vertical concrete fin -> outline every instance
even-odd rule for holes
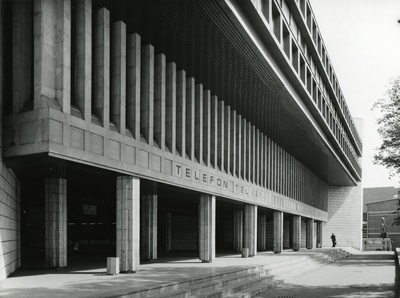
[[[175,154],[176,148],[176,102],[177,88],[176,84],[177,78],[176,64],[173,62],[168,62],[166,68],[166,125],[165,129],[166,139],[166,145],[172,154]]]
[[[166,101],[166,56],[162,53],[156,55],[155,59],[154,88],[154,138],[158,145],[161,150],[165,150],[165,135]]]

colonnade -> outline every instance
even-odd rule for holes
[[[158,236],[158,199],[157,186],[155,182],[147,181],[140,186],[140,179],[132,176],[118,176],[116,182],[116,255],[120,260],[120,271],[125,272],[134,272],[138,269],[140,260],[157,260]],[[50,267],[67,267],[67,178],[46,178],[45,187],[46,265]],[[245,204],[243,208],[233,211],[233,246],[235,252],[241,252],[243,248],[247,248],[250,256],[256,256],[258,247],[262,250],[266,250],[267,225],[267,216],[259,211],[260,207],[252,204]],[[211,262],[215,259],[216,247],[216,196],[200,193],[198,209],[199,224],[198,229],[199,234],[198,238],[199,258],[202,262]],[[284,219],[284,212],[273,209],[273,253],[279,253],[283,251]],[[290,238],[292,249],[296,251],[300,250],[302,233],[301,216],[297,215],[291,215],[291,227]],[[161,219],[163,223],[161,233],[165,233],[164,237],[165,241],[163,245],[167,250],[171,250],[171,217],[166,214]],[[314,247],[314,220],[306,217],[306,248],[310,249]],[[317,232],[316,236],[317,246],[322,244],[322,222],[318,221],[316,227]]]

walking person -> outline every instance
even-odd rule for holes
[[[335,237],[334,233],[332,233],[331,237],[330,237],[332,241],[332,247],[336,247],[336,243],[337,245],[336,240],[336,235]]]

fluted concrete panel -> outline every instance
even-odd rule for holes
[[[179,153],[182,157],[186,157],[186,97],[186,74],[184,70],[177,71],[177,84],[176,89],[177,94],[176,105],[176,143],[177,149]]]
[[[218,125],[217,128],[218,139],[217,146],[217,163],[218,167],[222,172],[224,169],[224,144],[225,146],[224,137],[225,128],[224,117],[225,116],[224,109],[224,103],[221,99],[218,102],[218,110],[217,115],[218,113],[217,120]]]
[[[246,129],[246,141],[245,145],[246,155],[246,178],[250,183],[252,180],[252,169],[253,171],[252,162],[252,127],[250,122],[248,122],[247,121],[245,131]]]
[[[265,251],[267,247],[267,218],[266,214],[259,214],[258,217],[258,224],[257,231],[258,235],[257,239],[257,247],[258,251]]]
[[[249,249],[249,256],[255,256],[257,253],[257,206],[255,205],[246,204],[244,207],[244,228],[243,232],[244,236],[243,247]]]
[[[117,127],[121,134],[125,134],[126,124],[126,39],[126,27],[125,22],[119,21],[112,24],[111,65],[111,89],[110,112],[110,119]]]
[[[70,52],[71,46],[71,0],[65,0],[61,1],[56,1],[56,43],[55,54],[56,58],[55,83],[55,91],[56,89],[55,97],[62,111],[67,114],[70,114],[71,98],[71,56]]]
[[[129,176],[121,176],[117,178],[116,216],[116,254],[120,261],[120,270],[123,272],[134,272],[138,270],[140,261],[140,180],[137,178]]]
[[[292,248],[295,252],[296,251],[300,250],[301,246],[301,216],[295,215],[293,215],[292,222]]]
[[[203,159],[203,107],[203,85],[201,84],[196,84],[195,89],[195,127],[194,131],[195,139],[195,156],[196,160],[200,163],[202,163]]]
[[[274,253],[281,253],[283,249],[283,213],[284,212],[275,210],[274,212],[273,210],[273,249]]]
[[[246,157],[248,153],[247,148],[247,129],[246,131],[247,124],[246,119],[243,119],[242,117],[241,122],[241,178],[245,180],[247,179],[247,166],[248,168]]]
[[[206,166],[210,166],[211,158],[211,103],[211,94],[210,90],[204,90],[203,95],[203,159]]]
[[[109,128],[110,114],[110,12],[105,7],[100,9],[95,12],[94,37],[94,68],[93,72],[94,76],[94,82],[92,108],[92,114],[95,114],[100,120],[105,128]]]
[[[85,121],[91,121],[92,82],[92,1],[90,0],[75,1],[76,6],[74,12],[76,17],[75,35],[76,52],[75,57],[75,68],[76,72],[75,89],[71,91],[75,92],[75,105],[80,110]]]
[[[230,158],[231,160],[230,153],[231,148],[230,150],[231,142],[230,144],[231,135],[231,131],[230,127],[231,123],[231,111],[230,106],[225,106],[224,111],[224,162],[224,171],[229,174],[230,172]]]
[[[230,129],[230,172],[233,176],[237,176],[236,167],[236,151],[237,153],[236,140],[237,136],[235,135],[237,134],[236,127],[236,112],[235,110],[231,110]]]
[[[141,92],[140,107],[141,111],[140,116],[140,131],[149,145],[153,145],[154,129],[154,47],[151,45],[146,45],[142,47],[141,58]]]
[[[33,2],[34,12],[34,17],[33,21],[34,25],[34,72],[33,82],[34,86],[34,109],[39,109],[48,106],[47,100],[51,99],[55,99],[56,55],[55,56],[56,40],[56,36],[55,32],[56,24],[56,16],[55,1],[37,0]]]
[[[235,210],[233,213],[233,248],[234,252],[242,252],[243,244],[243,210]]]
[[[189,159],[193,161],[194,157],[195,147],[194,149],[195,141],[195,81],[193,77],[191,77],[186,79],[186,153]]]
[[[154,89],[154,138],[158,145],[161,150],[165,150],[165,137],[166,103],[166,56],[163,54],[157,54],[155,58]]]
[[[176,64],[173,62],[168,62],[166,69],[166,124],[165,131],[166,135],[165,139],[166,145],[172,154],[175,154],[176,146],[176,90],[176,81],[177,77],[176,68]]]
[[[138,140],[140,137],[140,114],[141,110],[140,106],[141,80],[141,37],[137,34],[129,34],[127,40],[127,64],[126,79],[127,77],[126,88],[127,95],[126,102],[126,127],[131,131],[134,138]]]
[[[13,81],[19,84],[13,84],[13,103],[12,110],[14,114],[18,114],[23,108],[26,103],[30,101],[33,92],[31,82],[33,54],[31,50],[32,46],[32,3],[25,1],[15,1],[12,3],[13,7],[13,17],[12,48],[14,54],[12,60],[12,71]]]
[[[215,258],[215,241],[216,219],[216,200],[215,196],[205,195],[201,195],[199,205],[199,259],[203,262],[212,262]]]
[[[211,163],[214,168],[217,168],[218,160],[218,145],[217,147],[218,141],[218,100],[217,96],[211,96],[211,108],[210,106],[211,114],[211,125],[210,132],[211,136],[210,143],[210,157]]]
[[[306,221],[306,248],[308,249],[312,249],[314,246],[314,220],[311,218],[307,218]]]
[[[46,178],[45,181],[45,258],[47,267],[58,268],[67,267],[67,180],[60,178]]]
[[[236,176],[240,178],[241,177],[242,159],[242,138],[241,119],[241,115],[237,114],[236,117],[236,134],[235,132],[236,140],[236,152],[235,156],[236,164],[236,173],[235,171]]]

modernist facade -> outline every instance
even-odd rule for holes
[[[34,1],[0,1],[0,92],[2,115],[2,138],[0,238],[0,277],[4,277],[30,261],[32,254],[46,267],[66,267],[75,242],[80,244],[80,250],[92,252],[103,250],[120,258],[120,270],[129,272],[138,270],[140,260],[156,260],[161,253],[191,251],[203,262],[212,262],[218,252],[239,252],[245,247],[253,257],[258,251],[309,248],[329,245],[331,231],[337,235],[339,245],[361,248],[362,193],[361,188],[361,139],[349,111],[309,2],[305,0],[129,0],[34,0]]]

